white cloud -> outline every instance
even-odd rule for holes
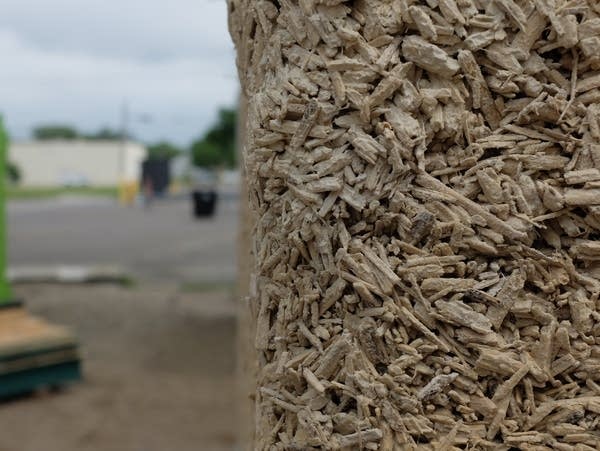
[[[202,54],[218,56],[223,48],[231,47],[226,24],[226,0],[171,0],[167,1],[145,0],[3,0],[0,18],[0,28],[8,28],[21,33],[38,47],[50,50],[82,51],[107,56],[122,56],[147,59],[170,58]]]
[[[151,114],[155,121],[151,124],[132,123],[132,133],[146,140],[168,138],[185,144],[209,125],[219,106],[233,104],[238,94],[233,47],[227,32],[225,3],[176,0],[170,2],[75,0],[10,0],[0,19],[0,53],[3,57],[3,67],[0,73],[0,110],[4,112],[10,131],[18,137],[24,137],[35,124],[46,122],[66,122],[91,132],[104,125],[117,127],[122,99],[127,99],[134,118],[139,113]],[[148,3],[163,5],[149,8]]]

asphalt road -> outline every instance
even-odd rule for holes
[[[11,266],[70,265],[117,265],[124,268],[136,278],[155,281],[177,281],[185,283],[232,283],[236,276],[236,248],[239,198],[231,191],[222,195],[215,217],[201,220],[192,219],[191,204],[187,197],[158,200],[148,209],[140,207],[121,207],[113,200],[105,198],[62,198],[50,200],[17,201],[8,204],[9,261]]]

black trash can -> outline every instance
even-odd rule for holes
[[[193,211],[194,217],[198,218],[205,217],[209,217],[214,215],[216,207],[217,195],[215,191],[193,191],[192,194]]]

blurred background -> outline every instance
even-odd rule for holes
[[[236,240],[239,218],[239,172],[236,166],[236,136],[238,88],[233,45],[227,31],[227,10],[225,0],[173,0],[166,2],[135,0],[3,0],[0,18],[0,110],[8,136],[6,204],[7,219],[8,275],[15,296],[24,300],[27,311],[45,320],[71,328],[78,342],[83,364],[83,381],[57,390],[41,390],[0,401],[0,451],[233,450],[235,435],[234,409]]]

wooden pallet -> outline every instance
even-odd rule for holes
[[[39,318],[30,315],[21,307],[0,309],[0,398],[12,396],[47,386],[51,387],[78,380],[81,376],[79,355],[76,341],[73,335],[65,328],[51,324]]]

